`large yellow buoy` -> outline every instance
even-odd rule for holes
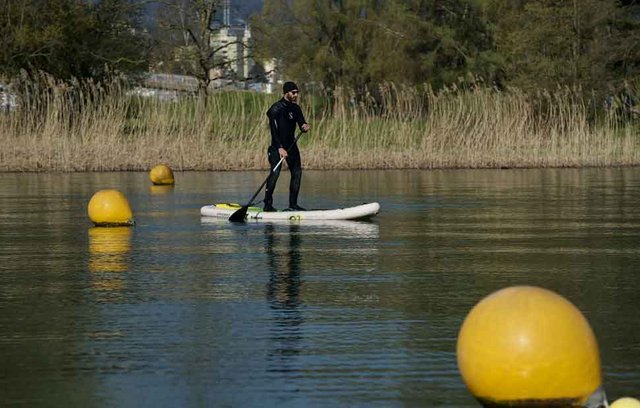
[[[134,225],[134,219],[132,211],[127,199],[122,193],[117,190],[111,189],[97,191],[91,199],[88,205],[88,215],[91,221],[97,226],[121,226]]]
[[[628,397],[624,397],[617,400],[612,404],[611,403],[610,408],[640,408],[640,401],[637,399]]]
[[[172,170],[168,166],[164,165],[157,165],[150,170],[149,177],[154,185],[173,185],[175,182]]]
[[[576,307],[560,295],[545,289],[527,286],[517,286],[498,291],[481,300],[467,316],[460,330],[457,347],[457,355],[459,370],[470,392],[484,405],[517,407],[521,406],[570,407],[582,407],[590,398],[605,398],[601,388],[601,369],[597,341],[586,319]]]

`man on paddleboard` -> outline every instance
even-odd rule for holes
[[[297,144],[294,144],[296,127],[297,125],[303,133],[309,131],[310,127],[306,122],[303,114],[297,102],[299,90],[295,82],[284,82],[283,89],[283,97],[271,106],[267,112],[271,136],[271,143],[268,149],[268,159],[272,170],[266,185],[264,204],[264,212],[271,212],[277,211],[273,206],[273,195],[280,172],[281,166],[274,170],[281,158],[285,158],[291,174],[289,193],[289,210],[304,211],[305,209],[299,206],[297,201],[300,188],[302,172],[300,153]]]

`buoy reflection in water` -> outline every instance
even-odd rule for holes
[[[117,227],[109,228],[93,227],[89,229],[89,269],[92,274],[92,287],[97,291],[120,291],[124,286],[124,280],[123,273],[127,272],[129,267],[128,262],[128,257],[131,247],[132,228],[126,227]]]

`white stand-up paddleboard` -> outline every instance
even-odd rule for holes
[[[283,210],[275,212],[264,212],[260,207],[248,207],[246,220],[351,220],[369,219],[379,213],[380,205],[376,202],[346,208],[299,211],[289,211]],[[219,203],[217,204],[203,206],[201,209],[201,215],[205,217],[228,218],[243,206],[232,203]]]

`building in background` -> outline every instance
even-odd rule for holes
[[[222,0],[219,10],[211,21],[212,36],[210,42],[210,46],[214,51],[213,62],[216,67],[209,71],[210,89],[242,89],[270,93],[279,88],[278,84],[282,82],[277,75],[277,60],[271,60],[257,63],[252,56],[253,42],[250,26],[242,16],[233,15],[230,0]],[[196,92],[198,81],[194,76],[152,72],[145,77],[142,87],[135,90],[136,94],[142,96],[159,96],[167,100],[176,100],[179,96]]]
[[[0,113],[8,113],[14,110],[18,107],[18,99],[16,94],[12,92],[8,84],[0,83]]]
[[[223,70],[216,70],[210,74],[213,79],[223,76],[235,81],[243,81],[248,78],[254,63],[250,55],[251,40],[251,32],[247,23],[241,21],[232,24],[231,19],[230,0],[224,0],[222,3],[222,17],[221,21],[213,21],[219,27],[218,31],[212,36],[211,41],[212,48],[217,51],[214,55],[214,63],[218,63],[227,62]]]
[[[223,69],[214,69],[210,74],[215,87],[222,87],[231,85],[238,88],[266,92],[272,92],[277,81],[276,74],[276,66],[274,60],[261,64],[256,62],[251,55],[252,45],[251,29],[247,22],[241,19],[233,19],[231,11],[231,0],[222,0],[222,12],[213,23],[218,30],[211,38],[211,47],[218,50],[214,56],[214,63],[226,62]]]

